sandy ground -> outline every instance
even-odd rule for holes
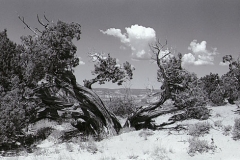
[[[181,132],[167,130],[155,131],[147,130],[133,131],[105,139],[99,142],[93,142],[95,141],[80,144],[66,143],[57,144],[49,138],[38,145],[39,149],[34,153],[16,157],[0,157],[0,159],[7,160],[80,160],[126,160],[130,159],[143,160],[195,160],[206,160],[210,159],[217,160],[240,160],[240,141],[233,141],[231,133],[227,136],[223,135],[223,131],[222,128],[214,126],[214,122],[220,120],[224,126],[229,125],[233,126],[235,118],[240,118],[240,115],[234,114],[233,110],[236,110],[237,106],[235,105],[226,105],[228,106],[211,107],[211,118],[207,120],[212,126],[210,133],[200,138],[200,139],[204,139],[211,143],[213,138],[214,143],[217,147],[214,152],[210,151],[206,153],[198,153],[193,156],[188,155],[189,146],[188,139],[191,138],[187,131],[179,131]],[[156,118],[156,122],[161,122],[167,120],[171,115],[166,115]],[[189,120],[178,123],[187,125],[200,122],[196,120]]]

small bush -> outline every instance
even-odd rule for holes
[[[230,125],[226,125],[228,126],[224,126],[223,129],[223,135],[228,136],[229,135],[231,130],[232,130],[232,126]]]
[[[200,139],[196,137],[193,137],[188,140],[189,144],[189,148],[188,153],[190,156],[194,156],[197,152],[202,153],[210,151],[214,152],[216,148],[216,147],[213,142],[213,140],[211,144],[209,144],[207,140],[200,140]]]
[[[219,128],[223,127],[222,120],[218,120],[214,122],[214,126]]]
[[[203,136],[205,134],[209,133],[209,131],[211,127],[211,125],[207,122],[199,122],[193,125],[190,125],[188,130],[188,134],[192,136]]]
[[[123,117],[127,116],[134,112],[136,108],[136,105],[134,101],[131,97],[127,96],[125,97],[117,96],[113,96],[111,99],[111,100],[104,102],[108,105],[106,105],[110,111],[112,111],[115,115]]]
[[[232,135],[234,140],[239,140],[240,138],[240,118],[236,118],[238,119],[235,119],[235,122],[233,128]]]

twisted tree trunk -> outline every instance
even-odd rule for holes
[[[70,112],[72,117],[74,120],[71,124],[75,127],[79,129],[79,130],[88,134],[98,134],[111,135],[115,135],[120,131],[121,126],[115,115],[107,110],[104,104],[97,94],[92,90],[78,84],[77,83],[75,77],[71,71],[64,73],[61,78],[55,78],[54,84],[48,84],[36,89],[36,96],[40,98],[46,107],[44,109],[40,107],[39,109],[38,120],[47,117],[41,115],[41,113],[46,112],[46,109],[49,109],[57,111],[65,111]],[[51,118],[51,113],[49,114],[42,114],[43,115],[50,115]],[[59,96],[61,94],[64,96]]]
[[[161,96],[158,102],[148,105],[150,106],[144,107],[140,107],[136,112],[129,116],[124,126],[125,127],[133,127],[138,130],[139,129],[145,128],[156,129],[156,127],[152,120],[152,119],[164,114],[170,113],[175,111],[179,109],[170,109],[169,111],[157,110],[154,109],[161,108],[161,106],[167,99],[171,98],[171,93],[170,89],[171,83],[171,79],[168,78],[164,67],[162,63],[162,60],[167,56],[171,53],[170,52],[161,57],[160,56],[162,50],[167,44],[163,45],[159,42],[154,45],[151,46],[152,51],[155,57],[155,60],[158,66],[159,70],[158,70],[161,75],[162,80],[163,78],[163,83],[161,87],[161,88],[163,91],[161,94]]]

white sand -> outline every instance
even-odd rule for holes
[[[100,142],[95,142],[98,152],[94,153],[83,148],[77,144],[69,143],[55,144],[48,140],[43,141],[39,146],[38,144],[39,150],[34,153],[23,156],[15,157],[0,157],[0,159],[7,160],[46,160],[98,160],[125,160],[129,159],[144,160],[158,160],[162,159],[181,160],[206,160],[210,159],[215,160],[240,160],[240,141],[233,141],[231,133],[227,136],[223,135],[222,129],[214,126],[214,122],[221,119],[223,125],[229,125],[233,126],[235,118],[240,118],[240,115],[236,114],[231,110],[237,109],[236,105],[226,105],[228,106],[212,107],[211,118],[207,120],[214,127],[210,129],[210,133],[199,139],[206,139],[210,143],[213,137],[214,143],[217,147],[214,153],[210,152],[202,154],[198,153],[194,156],[191,156],[187,153],[189,145],[188,140],[191,136],[187,135],[187,131],[180,131],[182,132],[173,131],[169,132],[168,130],[154,131],[147,130],[133,131],[105,139]],[[162,122],[167,120],[172,115],[167,115],[156,118],[156,122]],[[179,122],[179,124],[193,124],[199,122],[198,120],[188,120],[183,122]],[[145,137],[140,135],[144,132],[153,134]]]

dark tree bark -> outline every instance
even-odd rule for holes
[[[71,124],[75,127],[79,129],[79,130],[88,134],[96,134],[115,135],[120,131],[121,126],[114,114],[109,112],[102,101],[96,93],[90,89],[80,85],[76,83],[75,77],[70,71],[65,73],[59,78],[55,78],[54,84],[45,85],[35,90],[36,92],[36,96],[39,97],[47,108],[51,108],[51,110],[55,110],[66,111],[71,112],[72,117],[74,120]],[[39,108],[40,111],[38,115],[38,119],[45,118],[45,116],[41,117],[41,114],[46,115],[42,113],[47,111]],[[58,92],[61,88],[61,93],[65,92],[65,96],[59,96]],[[67,97],[72,100],[67,100],[66,97]]]

